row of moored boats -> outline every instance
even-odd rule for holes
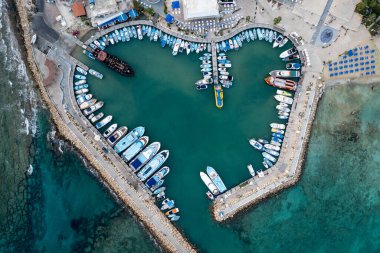
[[[215,169],[210,166],[207,166],[206,171],[206,173],[200,171],[200,175],[201,179],[207,187],[209,191],[205,192],[210,199],[214,199],[214,196],[221,194],[227,190],[227,189],[224,183],[219,175],[216,171]]]
[[[169,199],[165,198],[165,187],[161,186],[164,184],[164,178],[170,171],[169,167],[163,165],[170,155],[168,150],[159,151],[161,146],[160,142],[154,142],[148,145],[149,140],[149,136],[144,136],[145,128],[141,126],[137,127],[129,132],[127,126],[120,126],[116,123],[112,124],[112,115],[106,115],[98,111],[103,107],[104,102],[96,100],[92,94],[88,94],[88,87],[80,89],[75,89],[83,84],[77,82],[79,81],[86,80],[87,73],[81,68],[78,65],[76,69],[79,74],[75,75],[74,89],[77,94],[76,99],[79,106],[83,113],[94,126],[100,131],[107,142],[122,159],[126,162],[136,175],[139,180],[144,183],[147,188],[156,196],[158,201],[162,201],[161,209],[166,210],[166,214],[170,220],[174,221],[179,219],[178,213],[179,209],[174,207],[174,201]],[[101,130],[108,126],[104,131]]]

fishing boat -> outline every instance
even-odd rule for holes
[[[215,169],[208,165],[206,171],[209,177],[215,185],[220,193],[222,193],[226,191],[227,189],[222,180],[218,174]]]
[[[94,76],[100,79],[104,78],[102,77],[104,76],[100,73],[92,69],[89,69],[89,73]]]
[[[74,76],[76,79],[82,80],[86,80],[86,76],[77,74]]]
[[[97,99],[93,99],[85,101],[84,102],[79,105],[81,106],[79,106],[81,110],[87,109],[89,107],[93,105],[97,102]]]
[[[152,193],[155,195],[160,194],[160,193],[165,191],[166,189],[166,187],[162,187],[160,188],[159,188]]]
[[[116,153],[120,153],[124,151],[126,149],[132,144],[145,133],[145,128],[141,126],[134,128],[130,133],[129,133],[117,142],[115,146],[114,147],[114,151],[115,149]]]
[[[279,156],[279,152],[276,151],[271,149],[265,149],[265,153],[266,152],[269,154],[273,156]]]
[[[281,53],[279,57],[281,58],[285,58],[298,53],[297,49],[294,47],[291,48]]]
[[[286,69],[291,70],[299,70],[301,68],[301,64],[299,63],[287,63],[286,65]]]
[[[175,214],[179,212],[179,209],[177,208],[173,208],[175,209],[172,209],[166,212],[165,215],[168,216],[172,214]]]
[[[269,74],[274,77],[288,77],[295,78],[300,76],[300,71],[294,70],[274,70],[269,73]]]
[[[135,158],[129,163],[129,165],[134,171],[138,171],[140,169],[157,153],[160,148],[160,144],[159,142],[155,142],[151,144],[146,148]]]
[[[283,134],[286,132],[284,130],[280,130],[275,128],[271,128],[271,132],[276,133]]]
[[[292,55],[288,57],[281,59],[284,61],[291,61],[300,59],[300,58],[299,54],[295,54],[293,55]]]
[[[264,144],[268,144],[269,142],[267,140],[261,139],[259,137],[258,141],[259,143]]]
[[[263,157],[268,159],[268,160],[272,162],[276,162],[278,160],[276,158],[269,154],[265,152],[263,152],[262,155]]]
[[[112,117],[113,116],[109,115],[103,119],[94,126],[98,129],[99,129],[103,127],[109,123],[110,121],[111,123]]]
[[[115,123],[116,124],[112,124],[110,127],[109,126],[103,134],[104,137],[107,138],[116,130],[118,125]]]
[[[151,159],[137,174],[137,178],[138,177],[140,181],[144,181],[151,176],[154,172],[158,170],[162,164],[166,161],[169,155],[169,151],[167,150],[165,150],[160,152]]]
[[[105,113],[102,112],[98,113],[99,114],[92,116],[94,117],[89,117],[90,121],[93,123],[94,123],[99,120],[105,115],[103,114]]]
[[[220,109],[223,107],[223,90],[220,84],[216,84],[214,85],[214,89],[215,99],[216,107]]]
[[[119,140],[127,133],[128,129],[126,126],[123,126],[121,127],[114,132],[111,136],[107,138],[107,142],[112,146],[116,144],[115,143]]]
[[[85,94],[90,91],[88,90],[90,89],[85,88],[83,89],[77,90],[76,89],[75,94],[79,95],[80,94]]]
[[[218,195],[219,193],[219,191],[215,184],[212,182],[208,175],[203,172],[200,172],[200,176],[202,180],[213,195]]]
[[[247,166],[248,170],[252,177],[256,176],[255,175],[255,172],[253,167],[252,164],[248,164]]]
[[[267,84],[273,86],[277,88],[290,90],[294,90],[297,88],[297,84],[296,82],[291,80],[278,78],[278,77],[269,76],[264,79]]]
[[[274,151],[279,151],[280,149],[280,147],[272,144],[266,144],[263,146],[267,149],[276,150]]]
[[[153,187],[155,187],[170,171],[169,167],[165,166],[164,166],[150,178],[146,181],[145,185],[150,189]]]
[[[281,95],[290,97],[293,95],[291,93],[283,90],[277,90],[276,93],[277,95]]]
[[[250,145],[256,149],[260,151],[263,151],[264,149],[263,145],[257,141],[253,138],[249,140]]]
[[[77,101],[78,105],[79,105],[85,102],[86,101],[90,100],[93,96],[92,94],[82,94],[78,96],[77,97]]]
[[[281,95],[275,95],[274,97],[277,101],[288,104],[292,104],[293,103],[293,99],[289,97]]]
[[[162,203],[161,210],[163,211],[168,209],[172,209],[174,207],[175,201],[173,200],[171,200],[168,198],[162,201]]]
[[[145,136],[144,136],[142,137],[141,137],[134,143],[128,148],[125,150],[121,156],[126,162],[128,162],[140,152],[145,146],[149,141],[149,137]]]
[[[87,75],[87,71],[86,71],[82,68],[79,66],[77,66],[76,69],[79,73],[83,75]]]
[[[269,125],[273,128],[276,128],[282,130],[284,130],[286,127],[284,124],[272,123]]]
[[[103,101],[100,101],[98,102],[94,105],[84,110],[83,111],[84,115],[86,116],[98,110],[103,107],[104,103]]]

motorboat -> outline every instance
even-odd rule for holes
[[[269,149],[277,151],[280,151],[280,147],[272,144],[266,144],[264,145],[265,149]]]
[[[270,143],[266,140],[264,139],[260,139],[259,137],[258,141],[259,143],[263,144],[267,144]]]
[[[222,193],[226,191],[227,189],[219,175],[216,171],[215,169],[208,165],[206,171],[209,177],[215,185],[220,193]]]
[[[160,152],[151,159],[137,174],[137,178],[138,177],[140,181],[144,181],[148,178],[161,167],[161,166],[167,159],[169,155],[169,151],[167,150],[165,150]]]
[[[290,112],[290,108],[279,105],[277,105],[276,108],[277,109],[283,112],[285,112],[289,113]]]
[[[83,80],[76,81],[74,84],[78,86],[79,85],[85,84],[86,82],[86,80],[85,79],[81,79]]]
[[[92,69],[89,69],[89,73],[94,76],[98,78],[98,79],[102,79],[103,77],[104,76],[100,73]]]
[[[126,126],[123,126],[118,129],[111,135],[107,138],[107,142],[112,146],[114,146],[118,140],[119,140],[127,133],[128,129]]]
[[[116,130],[118,125],[115,123],[116,124],[112,124],[111,126],[107,128],[105,132],[103,133],[103,137],[106,138],[107,138]]]
[[[168,209],[172,209],[174,207],[175,201],[173,200],[171,200],[168,198],[162,201],[162,203],[161,210],[163,211]]]
[[[299,54],[296,54],[289,56],[282,59],[284,61],[291,61],[300,59],[300,58]]]
[[[159,188],[152,193],[155,195],[160,194],[160,193],[165,191],[166,189],[166,187],[161,187]]]
[[[74,87],[74,89],[75,91],[83,89],[86,89],[90,86],[88,84],[84,84],[82,85],[78,85]]]
[[[268,164],[269,167],[273,167],[274,166],[273,162],[266,158],[263,159],[266,164]]]
[[[166,212],[165,215],[168,216],[172,214],[175,214],[179,212],[179,209],[177,208],[173,208],[175,209],[172,209]]]
[[[134,129],[117,142],[115,146],[113,147],[116,152],[117,153],[121,153],[131,145],[143,135],[145,131],[145,128],[141,126],[139,126]]]
[[[90,91],[88,90],[90,89],[85,88],[83,89],[77,90],[76,89],[75,94],[79,95],[80,94],[85,94]]]
[[[214,91],[216,107],[220,109],[223,107],[223,90],[220,84],[215,84],[214,87]]]
[[[271,123],[270,126],[272,128],[276,128],[282,130],[283,130],[287,127],[283,124],[275,123]]]
[[[76,79],[82,80],[86,80],[86,76],[77,74],[74,76]]]
[[[269,165],[264,161],[262,163],[265,168],[268,169],[269,169]]]
[[[282,134],[276,133],[272,133],[272,136],[275,137],[283,139],[284,137],[284,135]]]
[[[290,97],[293,95],[291,93],[283,90],[277,90],[276,93],[277,95],[281,95]]]
[[[274,146],[281,147],[281,143],[279,142],[277,142],[273,140],[271,140],[270,144]]]
[[[208,88],[208,85],[204,84],[200,84],[202,85],[197,85],[196,88],[198,90],[204,90]]]
[[[281,47],[285,45],[288,39],[281,34],[279,34],[275,39],[274,43],[273,44],[273,48],[274,48],[281,45]],[[284,44],[285,39],[286,41]]]
[[[249,140],[250,145],[256,149],[260,151],[263,151],[264,149],[263,145],[259,142],[257,141],[253,138]]]
[[[140,169],[157,153],[160,148],[160,143],[158,142],[154,142],[147,147],[130,162],[129,165],[134,171],[138,171]]]
[[[94,123],[101,119],[104,115],[104,114],[105,113],[102,112],[98,113],[99,114],[93,116],[93,117],[90,118],[89,116],[89,118],[92,123]]]
[[[213,82],[213,80],[210,76],[210,78],[205,78],[207,77],[204,78],[199,80],[194,84],[198,85],[207,84],[205,85],[210,84],[214,83]]]
[[[172,215],[167,216],[170,218],[170,221],[178,221],[180,218],[180,216],[174,214]]]
[[[140,152],[145,146],[149,141],[149,137],[145,136],[142,136],[134,143],[122,153],[121,157],[127,162],[128,162]]]
[[[202,180],[213,195],[218,195],[219,193],[219,191],[215,184],[212,182],[208,175],[203,172],[200,172],[200,176]]]
[[[289,70],[299,70],[301,68],[301,64],[299,63],[287,63],[286,65],[286,69]]]
[[[279,57],[281,58],[285,58],[298,53],[297,49],[294,47],[291,48],[281,53]]]
[[[252,177],[256,176],[255,175],[255,172],[253,167],[252,164],[248,164],[250,165],[247,165],[248,170]]]
[[[157,187],[156,186],[170,171],[169,167],[165,166],[164,166],[150,178],[146,181],[145,185],[150,189],[153,187]]]
[[[280,130],[275,128],[273,128],[272,127],[271,132],[274,133],[284,134],[286,132],[284,130]]]
[[[82,94],[77,96],[77,101],[78,105],[79,105],[85,102],[86,101],[90,100],[93,96],[92,94]]]
[[[288,77],[293,78],[300,77],[300,71],[294,70],[274,70],[269,73],[269,74],[274,77]]]
[[[82,68],[79,66],[77,66],[76,69],[79,73],[83,75],[87,75],[87,71],[86,71]]]
[[[104,118],[95,125],[96,128],[99,129],[103,127],[109,123],[110,121],[111,123],[112,117],[113,116],[109,115],[108,116]]]
[[[279,95],[275,95],[274,97],[277,101],[288,104],[292,104],[293,102],[293,98],[287,97],[288,96]]]
[[[265,149],[265,153],[266,152],[269,154],[273,156],[279,156],[279,152],[276,151],[271,149]]]

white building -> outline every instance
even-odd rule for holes
[[[184,18],[185,20],[189,20],[207,18],[216,18],[220,16],[219,13],[219,8],[218,1],[216,0],[182,0],[183,11],[184,13]]]

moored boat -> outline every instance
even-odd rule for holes
[[[137,178],[138,177],[140,181],[144,181],[151,176],[154,172],[158,170],[162,164],[166,161],[169,155],[169,151],[167,150],[165,150],[160,152],[151,159],[137,174]]]
[[[250,165],[247,165],[248,170],[252,177],[256,176],[255,175],[255,172],[253,167],[252,164],[248,164]]]
[[[168,216],[172,214],[175,214],[179,212],[179,209],[177,208],[173,208],[175,209],[172,209],[166,212],[165,215]]]
[[[290,90],[294,90],[297,88],[297,84],[296,82],[291,80],[278,78],[278,77],[269,76],[264,79],[267,84],[273,86],[277,88]]]
[[[285,58],[298,53],[297,49],[294,47],[291,48],[281,53],[279,57],[281,58]]]
[[[79,66],[77,66],[76,69],[78,72],[84,75],[87,75],[87,71],[86,71],[82,68]]]
[[[292,104],[293,103],[293,99],[290,97],[285,96],[281,95],[275,95],[274,97],[277,101],[288,104]]]
[[[281,95],[290,97],[293,95],[291,93],[283,90],[277,90],[276,93],[277,95]]]
[[[121,127],[109,137],[108,136],[107,141],[111,146],[116,145],[114,144],[127,133],[128,129],[126,126],[123,126]]]
[[[96,105],[91,106],[88,108],[84,110],[83,111],[84,115],[86,116],[98,110],[103,107],[104,103],[103,101],[100,101],[95,104]]]
[[[96,123],[95,127],[98,129],[102,128],[103,127],[109,123],[110,121],[111,123],[112,117],[113,116],[109,115],[103,119],[97,123]]]
[[[116,130],[118,125],[115,123],[116,124],[112,124],[110,127],[109,126],[103,134],[104,137],[107,138]]]
[[[104,78],[102,77],[104,76],[100,73],[92,69],[89,69],[89,73],[94,76],[100,79]]]
[[[278,77],[288,77],[295,78],[300,76],[300,71],[294,70],[274,70],[269,73],[271,76]]]
[[[262,156],[266,158],[270,161],[272,162],[276,162],[278,160],[276,158],[269,154],[265,152],[264,153],[263,151]]]
[[[162,201],[161,211],[162,210],[172,209],[174,207],[175,201],[173,200],[171,200],[168,198]]]
[[[74,78],[81,80],[86,80],[86,76],[77,74],[73,76],[76,77]]]
[[[280,147],[272,144],[266,144],[264,145],[266,149],[271,149],[272,150],[279,151],[280,149]]]
[[[90,91],[88,90],[90,89],[84,88],[83,89],[77,90],[76,89],[75,94],[79,95],[80,94],[85,94]]]
[[[84,102],[80,104],[80,109],[83,110],[93,105],[97,102],[97,99],[89,99],[91,100],[84,101]]]
[[[149,188],[151,189],[157,185],[170,171],[169,167],[165,166],[164,166],[150,178],[146,181],[145,185]]]
[[[253,138],[249,140],[250,145],[256,149],[260,151],[263,151],[264,149],[263,145],[257,141]]]
[[[284,124],[272,123],[269,125],[273,128],[276,128],[282,130],[284,130],[286,127]]]
[[[93,96],[92,94],[81,94],[83,95],[78,95],[77,98],[77,102],[79,105],[85,102],[86,101],[90,100]]]
[[[203,172],[200,172],[200,176],[202,180],[213,195],[215,195],[219,194],[219,191],[215,184],[212,182],[208,175]]]
[[[90,121],[93,123],[94,123],[99,120],[105,115],[103,114],[105,113],[102,112],[98,113],[99,114],[92,116],[94,117],[89,117]]]
[[[223,90],[220,84],[216,84],[214,85],[214,89],[215,99],[216,107],[220,109],[223,107]]]
[[[215,169],[208,165],[206,171],[209,177],[215,185],[220,193],[222,193],[226,191],[227,189],[219,175],[216,171]]]
[[[160,148],[160,144],[159,142],[155,142],[151,144],[146,148],[129,163],[129,165],[134,171],[138,171],[140,169],[157,153]]]
[[[126,149],[132,144],[140,137],[144,134],[145,130],[145,128],[141,126],[134,128],[130,133],[129,133],[117,142],[115,146],[114,145],[114,150],[118,153],[120,153]]]
[[[76,81],[74,84],[78,86],[79,85],[85,84],[86,82],[86,80],[82,79],[83,80]]]
[[[149,137],[145,136],[141,137],[134,143],[122,153],[121,157],[127,162],[128,162],[140,152],[145,146],[149,141]]]
[[[286,65],[286,69],[291,70],[299,70],[301,68],[301,64],[299,63],[287,63]]]

